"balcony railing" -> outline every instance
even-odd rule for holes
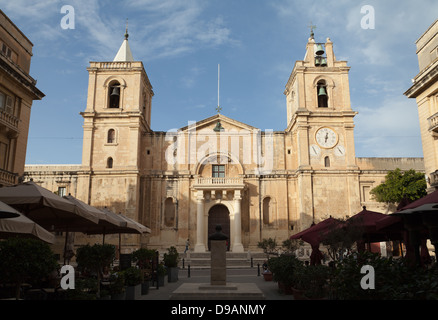
[[[438,170],[433,172],[431,172],[429,178],[430,176],[429,184],[433,187],[437,187],[438,185]]]
[[[427,119],[429,123],[429,131],[432,131],[438,133],[438,113],[436,113]]]
[[[0,170],[0,185],[5,185],[5,186],[18,184],[17,183],[18,179],[18,174],[1,169]]]
[[[16,117],[2,110],[0,110],[0,124],[4,125],[7,127],[16,131],[18,131],[18,127],[19,123],[20,120]]]
[[[141,68],[142,66],[142,62],[140,61],[125,61],[127,62],[121,61],[117,61],[115,62],[90,62],[90,67],[92,68],[107,69],[124,69]]]
[[[202,189],[238,189],[243,187],[244,186],[243,179],[238,177],[200,177],[199,179],[198,177],[194,186],[195,188]]]

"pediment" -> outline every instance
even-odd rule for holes
[[[221,114],[217,114],[210,117],[193,123],[189,125],[179,129],[180,132],[184,132],[194,130],[197,132],[213,132],[219,121],[225,133],[240,132],[244,131],[248,132],[259,131],[259,129],[257,128],[241,122],[225,116]]]

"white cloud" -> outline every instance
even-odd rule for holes
[[[192,51],[199,48],[226,45],[234,45],[239,42],[231,38],[231,31],[220,16],[212,17],[204,17],[206,4],[201,1],[175,1],[173,0],[164,2],[152,0],[138,0],[130,3],[129,6],[135,8],[143,8],[143,13],[146,23],[141,24],[137,21],[135,22],[135,34],[133,37],[139,47],[138,50],[148,59],[175,56]]]
[[[355,134],[358,156],[381,156],[386,157],[393,156],[411,156],[422,152],[418,113],[415,101],[403,96],[399,98],[390,98],[384,99],[380,105],[372,107],[359,107],[355,109],[360,113],[355,118]]]

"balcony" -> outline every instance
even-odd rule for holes
[[[9,131],[11,130],[15,132],[16,133],[18,133],[18,128],[19,122],[20,120],[16,117],[2,110],[0,110],[0,125],[5,127],[9,129]]]
[[[0,170],[0,185],[7,186],[14,185],[18,183],[18,174],[1,169]]]
[[[193,187],[196,189],[209,190],[228,190],[243,189],[244,185],[243,178],[235,177],[198,177]]]
[[[429,129],[427,129],[433,133],[438,133],[438,113],[436,113],[427,119],[429,123]]]
[[[431,173],[430,172],[429,179],[430,179],[429,182],[430,186],[434,187],[438,187],[438,170],[435,171]]]

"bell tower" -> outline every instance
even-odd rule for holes
[[[357,112],[353,111],[350,104],[350,98],[348,72],[350,68],[345,61],[338,61],[334,55],[332,42],[328,37],[324,43],[314,41],[313,32],[307,43],[304,60],[296,62],[285,88],[287,111],[287,127],[286,132],[294,133],[297,140],[296,145],[300,148],[298,166],[327,167],[337,166],[348,167],[355,167],[354,137],[353,132],[354,124],[353,119]]]
[[[316,223],[332,215],[350,216],[360,209],[360,203],[355,200],[359,198],[359,172],[356,163],[354,139],[354,124],[353,119],[357,112],[353,111],[350,104],[349,79],[348,73],[350,68],[345,61],[338,61],[334,54],[332,41],[328,38],[324,42],[315,42],[313,31],[307,42],[304,60],[296,62],[286,85],[284,93],[286,97],[287,109],[287,127],[285,131],[291,147],[291,169],[295,174],[297,183],[299,211],[299,229],[309,227],[312,222]]]
[[[87,105],[85,111],[81,113],[84,119],[83,156],[82,165],[92,170],[98,170],[115,169],[119,166],[137,169],[139,165],[139,153],[141,133],[150,131],[151,113],[151,101],[154,94],[142,62],[134,60],[128,41],[128,34],[126,29],[125,38],[113,61],[109,62],[91,62],[87,69],[89,73],[89,79]]]
[[[112,61],[98,62],[91,62],[87,69],[89,73],[88,92],[86,110],[80,113],[84,117],[83,134],[83,144],[81,182],[80,187],[81,199],[95,206],[101,207],[106,206],[112,210],[126,214],[130,217],[136,219],[138,214],[139,188],[140,174],[142,163],[141,156],[142,136],[147,132],[151,132],[151,103],[154,92],[142,62],[134,60],[128,41],[128,33],[126,29],[125,37],[120,48]]]

